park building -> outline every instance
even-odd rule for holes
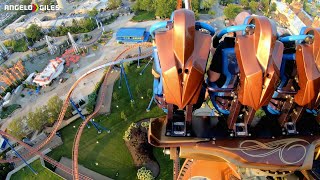
[[[107,1],[101,0],[89,0],[91,1],[86,1],[78,6],[75,10],[70,13],[73,14],[85,14],[89,12],[90,10],[95,9],[99,11],[102,11],[106,9],[107,7]]]
[[[136,43],[145,42],[147,41],[149,37],[149,33],[146,30],[146,28],[128,27],[130,28],[128,28],[124,27],[119,29],[116,34],[116,39],[118,43]]]
[[[146,29],[146,28],[128,27],[123,27],[118,30],[116,34],[116,39],[118,43],[139,43],[148,41],[149,37],[149,33]]]
[[[60,14],[59,12],[51,12],[49,13],[45,13],[37,14],[31,17],[24,15],[20,17],[12,23],[5,28],[4,28],[3,32],[6,34],[10,34],[16,32],[23,32],[32,24],[36,24],[40,26],[41,28],[45,29],[54,28],[62,25],[67,26],[71,26],[73,20],[79,20],[84,18],[82,17],[70,17],[58,18]]]

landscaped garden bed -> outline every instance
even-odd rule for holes
[[[149,119],[145,119],[136,123],[132,123],[129,127],[125,134],[123,138],[124,138],[126,145],[130,152],[134,162],[137,168],[144,167],[145,167],[150,170],[151,170],[153,177],[157,177],[159,174],[159,166],[153,154],[153,146],[151,146],[148,142],[147,134],[150,120]]]

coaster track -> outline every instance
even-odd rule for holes
[[[103,100],[105,97],[107,82],[109,76],[111,72],[113,65],[118,63],[114,63],[109,66],[109,67],[107,72],[104,77],[104,80],[101,87],[101,95],[99,101],[98,99],[99,104],[97,104],[95,110],[92,114],[87,117],[85,121],[81,123],[76,134],[73,146],[73,152],[72,156],[73,162],[73,178],[78,180],[79,179],[78,168],[78,162],[79,148],[81,136],[84,129],[86,125],[99,111],[101,107]],[[113,62],[117,62],[125,53],[134,48],[139,46],[148,48],[152,47],[152,43],[143,43],[139,44],[136,44],[132,46],[130,46],[122,52],[115,58]],[[152,54],[152,51],[148,51],[139,57],[130,58],[128,61],[128,58],[126,62],[135,60],[142,57],[149,56]]]
[[[46,161],[52,165],[58,168],[67,173],[72,175],[73,174],[72,169],[60,163],[49,157],[38,151],[35,151],[35,154],[39,155],[41,157]],[[34,151],[35,148],[32,147],[23,142],[24,141],[19,140],[11,135],[5,132],[0,130],[0,135],[1,135],[7,138],[17,142],[21,145],[26,149],[30,151]],[[79,174],[80,179],[89,180],[93,180],[93,179],[89,177],[82,174]],[[19,159],[18,157],[17,159]]]
[[[30,151],[22,156],[23,158],[27,158],[35,154],[36,154],[42,157],[49,163],[57,167],[67,173],[72,175],[78,179],[92,179],[83,175],[78,173],[78,149],[82,131],[86,124],[99,110],[103,102],[100,100],[95,112],[90,115],[80,126],[76,134],[75,142],[73,148],[74,152],[73,153],[73,159],[77,163],[73,162],[73,170],[48,157],[42,154],[39,150],[49,143],[55,135],[59,128],[64,118],[66,112],[69,105],[69,100],[74,90],[78,85],[81,81],[89,75],[99,70],[109,67],[107,72],[104,77],[104,81],[101,88],[104,89],[101,91],[102,95],[99,99],[104,99],[106,88],[106,83],[109,75],[114,64],[118,64],[122,62],[128,62],[148,57],[152,54],[152,50],[149,50],[139,55],[135,55],[131,58],[124,59],[120,59],[124,54],[135,48],[139,46],[147,48],[153,47],[151,43],[138,43],[140,44],[135,44],[128,47],[123,51],[111,62],[106,63],[94,68],[90,70],[86,73],[81,76],[72,86],[69,91],[65,100],[57,121],[55,123],[51,132],[45,140],[35,147],[31,147],[21,141],[6,133],[7,132],[0,131],[0,135],[2,135],[17,142]],[[8,159],[0,159],[0,163],[8,163],[21,161],[21,158],[12,158]],[[76,170],[76,172],[73,171]]]

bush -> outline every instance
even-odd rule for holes
[[[234,19],[242,10],[243,9],[239,6],[235,4],[228,4],[226,8],[224,10],[224,14],[226,17],[226,18],[230,19]],[[252,4],[255,5],[255,3]]]
[[[20,94],[20,95],[22,98],[26,96],[24,94]]]
[[[124,111],[121,111],[121,116],[120,114],[121,119],[125,120],[126,122],[128,118],[127,117]]]
[[[95,51],[99,48],[98,47],[97,45],[92,45],[92,50]]]
[[[212,10],[209,10],[208,14],[214,16],[215,16],[216,12]]]
[[[24,84],[24,86],[23,84],[24,88],[32,89],[36,90],[37,88],[37,86],[32,84]]]
[[[138,169],[137,174],[137,178],[140,180],[153,180],[154,178],[152,175],[152,174],[151,170],[149,170],[145,167],[140,167],[142,168]]]
[[[119,94],[118,96],[117,92],[113,92],[112,96],[115,101],[116,99],[116,102],[119,98]]]
[[[67,73],[71,74],[72,72],[73,74],[73,68],[68,68],[67,71]]]
[[[94,110],[96,102],[97,94],[98,93],[94,92],[88,95],[88,104],[86,106],[86,110],[89,111],[87,112],[91,114]]]
[[[5,90],[6,94],[7,92],[11,92],[12,90],[12,86],[11,88],[10,86],[6,88]]]
[[[0,118],[3,118],[1,119],[8,117],[11,113],[15,111],[16,109],[21,108],[21,105],[17,104],[13,104],[11,105],[6,107],[2,107],[2,112],[0,112]]]
[[[260,109],[257,111],[256,110],[255,117],[262,118],[264,116],[266,116],[266,114],[264,110]]]
[[[138,128],[138,127],[136,123],[131,123],[127,130],[126,130],[124,135],[123,138],[125,141],[130,141],[131,137],[131,132],[134,128]]]
[[[104,76],[103,76],[98,83],[95,84],[94,92],[98,93],[99,90],[104,80]]]
[[[82,41],[85,42],[86,42],[92,39],[92,36],[87,34],[84,34],[84,37]]]
[[[12,48],[14,52],[24,52],[28,50],[28,45],[24,39],[22,38],[23,39],[15,40],[8,40],[4,42],[4,45],[7,47]]]
[[[147,122],[143,122],[142,121],[141,126],[147,129],[149,128],[150,121],[145,121]]]

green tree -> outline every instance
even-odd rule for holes
[[[224,6],[227,6],[229,4],[233,4],[234,2],[234,0],[220,0],[220,2],[219,3]]]
[[[154,11],[154,5],[153,7],[154,0],[137,0],[141,2],[139,3],[140,7],[140,10],[148,11],[149,12]]]
[[[211,9],[213,5],[215,2],[215,0],[204,0],[202,1],[203,7],[205,10]]]
[[[111,9],[115,9],[119,7],[121,5],[122,1],[120,0],[108,0],[108,8]]]
[[[271,5],[271,9],[269,9],[273,12],[276,11],[277,7],[277,5],[274,1]]]
[[[249,4],[250,9],[252,13],[255,13],[257,11],[259,4],[259,3],[255,1],[251,1]]]
[[[138,12],[136,11],[142,10],[140,8],[141,0],[136,0],[132,7],[133,11]]]
[[[170,17],[172,12],[176,9],[177,4],[176,0],[155,0],[155,8],[156,10],[155,15],[160,17],[162,18],[166,18]]]
[[[90,19],[82,19],[79,21],[79,25],[86,31],[84,32],[88,32],[94,30],[96,28],[96,24],[95,20],[88,18]]]
[[[89,11],[88,10],[88,14],[90,17],[94,17],[98,14],[98,10],[95,8],[93,9]]]
[[[151,170],[149,170],[145,167],[140,167],[142,168],[138,169],[137,174],[137,178],[140,180],[154,180],[154,178],[152,174]]]
[[[291,4],[293,0],[285,0],[287,4],[288,3]]]
[[[47,6],[51,4],[51,0],[45,0],[42,2],[42,6],[43,5]],[[47,10],[44,11],[47,12]]]
[[[74,27],[78,27],[78,21],[76,19],[72,19],[72,26]]]
[[[27,116],[27,124],[30,129],[34,131],[38,130],[39,132],[47,122],[48,120],[48,115],[47,108],[45,105],[44,107],[38,108],[33,112],[29,112]]]
[[[48,123],[52,124],[53,123],[58,119],[61,109],[63,105],[63,101],[57,96],[52,96],[54,97],[50,98],[47,104],[47,109],[49,118],[48,119]]]
[[[29,13],[33,11],[30,10],[22,10],[24,11],[19,11],[17,12],[18,16],[24,15]],[[30,5],[32,2],[32,0],[22,0],[21,3],[21,5]]]
[[[21,3],[23,5],[30,5],[32,1],[33,0],[22,0]]]
[[[314,17],[317,15],[317,12],[316,12],[311,9],[310,5],[307,4],[306,1],[304,1],[303,6],[303,7],[305,11],[306,12],[310,15]]]
[[[14,169],[13,165],[12,165],[9,163],[1,163],[0,166],[0,179],[6,179],[7,174]],[[2,157],[0,157],[1,159],[5,159],[4,155],[2,155]]]
[[[192,10],[195,11],[195,10],[199,11],[200,9],[200,0],[192,0],[191,2]]]
[[[270,7],[269,0],[261,0],[261,3],[263,7],[263,11],[264,13],[268,13]]]
[[[26,36],[34,41],[36,41],[42,38],[43,36],[41,29],[41,27],[35,24],[31,24],[25,31]]]
[[[242,10],[243,9],[239,6],[235,4],[228,4],[226,8],[224,10],[224,14],[226,17],[226,18],[230,19],[234,19]]]
[[[248,7],[249,5],[249,0],[240,0],[240,4],[245,7]]]
[[[266,116],[266,114],[264,110],[260,109],[256,111],[255,116],[255,117],[262,118],[264,116]]]
[[[42,5],[50,5],[51,4],[51,0],[43,0]]]
[[[23,125],[22,118],[18,117],[20,118],[17,118],[13,119],[9,125],[8,126],[8,133],[19,139],[22,139],[26,134],[25,135]]]

